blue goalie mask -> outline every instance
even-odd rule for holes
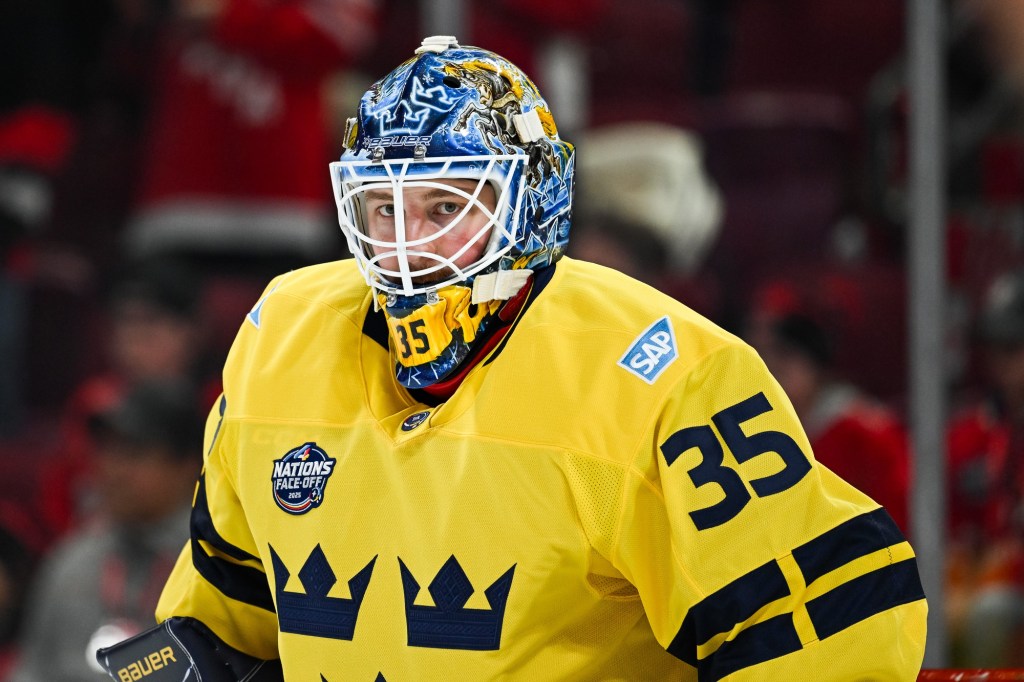
[[[568,242],[573,188],[574,152],[572,145],[561,140],[547,104],[526,74],[497,54],[476,48],[459,46],[452,36],[427,37],[415,56],[373,85],[361,100],[358,118],[349,119],[342,158],[330,167],[341,227],[360,269],[387,315],[397,376],[405,387],[420,388],[436,384],[452,374],[491,324],[502,304],[525,287],[533,270],[551,265],[563,254]]]

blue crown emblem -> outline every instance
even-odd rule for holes
[[[351,599],[327,596],[337,579],[319,543],[313,550],[299,573],[299,577],[306,594],[285,591],[285,587],[290,576],[289,571],[272,546],[270,550],[274,573],[277,611],[280,631],[285,632],[333,639],[352,640],[358,614],[374,568],[376,556],[348,582]]]
[[[331,458],[312,441],[290,451],[280,459],[274,460],[272,478],[274,500],[282,510],[295,515],[303,514],[322,504],[326,485],[336,463],[335,459]]]
[[[432,607],[413,604],[421,587],[404,563],[399,559],[405,597],[405,605],[409,646],[471,650],[496,650],[500,648],[501,632],[506,605],[510,591],[515,564],[484,591],[491,610],[464,608],[474,589],[462,567],[453,555],[447,560],[429,586],[429,592],[436,606]]]

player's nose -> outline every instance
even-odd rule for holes
[[[422,251],[436,254],[436,240],[431,238],[437,233],[437,227],[422,213],[414,211],[405,211],[405,240],[412,251]]]

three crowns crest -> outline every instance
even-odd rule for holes
[[[352,598],[348,599],[327,596],[337,579],[319,543],[313,550],[298,574],[306,594],[284,591],[290,575],[289,571],[271,545],[270,550],[274,572],[279,628],[284,632],[336,639],[349,640],[353,638],[357,617],[372,574],[376,556],[348,582]]]
[[[468,577],[453,554],[441,568],[427,588],[436,606],[414,604],[421,587],[404,562],[398,557],[403,587],[408,641],[409,646],[483,651],[500,649],[501,632],[515,567],[511,567],[484,591],[490,609],[466,608],[466,604],[475,591]],[[270,551],[273,568],[280,631],[310,636],[347,640],[353,640],[358,615],[370,581],[377,557],[373,557],[366,566],[348,581],[351,598],[329,597],[328,593],[338,581],[321,547],[316,545],[298,574],[305,594],[284,590],[291,574],[272,546]]]
[[[421,587],[404,563],[399,559],[405,596],[405,606],[409,646],[452,649],[483,650],[497,650],[500,646],[502,624],[513,577],[515,564],[484,591],[491,610],[464,608],[467,602],[474,592],[474,588],[453,554],[442,567],[428,588],[436,606],[432,607],[413,604]]]

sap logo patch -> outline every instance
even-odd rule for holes
[[[678,356],[674,332],[668,317],[663,317],[648,328],[634,341],[618,363],[622,367],[650,384],[654,383],[661,374]]]
[[[297,515],[303,514],[322,504],[327,483],[337,461],[330,457],[312,441],[292,450],[282,457],[273,462],[272,482],[274,499],[279,507],[290,514]]]

